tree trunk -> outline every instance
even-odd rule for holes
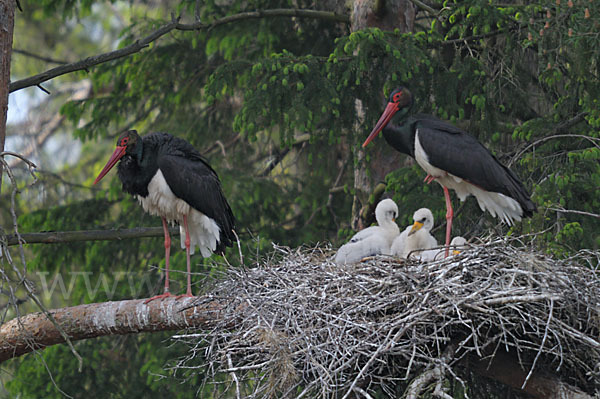
[[[415,18],[415,9],[410,0],[355,0],[353,7],[351,19],[351,32],[369,27],[377,27],[383,30],[390,30],[399,29],[403,32],[413,31]],[[379,198],[375,198],[374,204],[369,204],[369,198],[373,190],[373,179],[367,174],[367,170],[372,169],[373,164],[376,160],[366,161],[365,152],[360,146],[354,146],[355,156],[358,161],[354,173],[354,183],[355,193],[353,201],[352,218],[352,228],[358,231],[372,222],[367,218],[372,212],[365,210],[374,208]],[[355,108],[357,116],[357,122],[355,126],[355,132],[360,132],[364,130],[365,111],[362,103],[358,98],[355,102]],[[389,163],[384,173],[388,173],[398,165]],[[374,93],[374,95],[381,95],[381,93]]]
[[[203,302],[196,306],[190,306],[201,298],[184,298],[177,300],[174,296],[161,300],[155,300],[145,304],[143,299],[88,304],[49,311],[72,341],[111,335],[136,334],[142,332],[151,332],[175,330],[190,328],[204,328],[220,318],[221,304],[215,301]],[[38,312],[14,319],[0,326],[0,362],[52,345],[66,342],[60,332],[44,313]]]
[[[14,25],[15,0],[0,0],[0,153],[4,151],[8,105],[8,99],[10,79],[10,67]],[[0,191],[1,193],[2,178],[3,172],[2,164],[0,164]]]

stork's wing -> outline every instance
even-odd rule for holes
[[[530,216],[536,210],[536,206],[530,199],[528,192],[515,174],[496,159],[491,152],[472,136],[449,123],[430,117],[419,119],[416,125],[421,145],[427,154],[432,165],[488,191],[501,193],[514,199],[522,206],[525,216]]]
[[[351,263],[355,263],[368,256],[373,256],[381,254],[388,254],[390,249],[388,244],[385,239],[378,235],[370,235],[358,241],[351,241],[345,244],[338,250],[334,261],[338,264]]]
[[[363,240],[371,236],[377,232],[379,228],[378,226],[372,226],[364,229],[358,232],[351,238],[349,242],[358,242]]]
[[[220,241],[216,251],[221,253],[225,246],[231,246],[236,239],[234,234],[235,222],[231,209],[222,191],[220,182],[214,170],[201,158],[189,159],[174,155],[160,155],[158,162],[159,168],[171,190],[177,197],[182,199],[195,209],[199,211],[215,221],[221,230]]]

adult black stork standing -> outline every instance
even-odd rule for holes
[[[464,201],[469,194],[475,196],[482,211],[488,211],[510,225],[524,217],[530,217],[536,210],[536,205],[532,202],[528,193],[516,175],[496,159],[493,154],[476,139],[464,131],[449,123],[429,115],[420,114],[410,115],[413,102],[412,93],[405,87],[400,87],[391,92],[387,106],[370,134],[362,146],[366,147],[382,130],[385,139],[393,148],[412,157],[428,174],[425,180],[428,184],[435,179],[443,188],[447,206],[446,255],[448,257],[453,211],[448,189],[455,190],[460,200]],[[394,123],[389,123],[395,115]]]
[[[147,212],[161,217],[164,231],[166,268],[164,293],[148,299],[146,303],[156,299],[170,296],[169,285],[169,262],[171,241],[168,229],[168,222],[176,222],[180,224],[181,240],[181,247],[186,249],[187,267],[187,292],[184,296],[192,296],[190,256],[197,246],[204,257],[209,257],[213,253],[223,254],[225,247],[231,246],[236,241],[234,218],[230,207],[222,191],[220,181],[216,173],[198,151],[186,141],[166,133],[150,133],[141,138],[135,130],[129,130],[118,138],[116,148],[106,165],[95,180],[94,184],[101,180],[116,163],[120,160],[117,170],[118,175],[123,185],[123,190],[135,196]]]

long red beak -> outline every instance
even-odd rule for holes
[[[117,146],[115,150],[106,164],[102,170],[93,183],[94,185],[100,181],[108,172],[122,157],[125,154],[126,148],[125,146]]]
[[[367,146],[380,132],[389,122],[393,116],[398,110],[398,104],[391,102],[389,102],[374,128],[368,137],[362,145],[363,148]]]

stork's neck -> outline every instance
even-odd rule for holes
[[[379,226],[383,228],[388,229],[394,225],[396,225],[396,223],[386,218],[379,218],[381,219],[377,219],[378,225]]]
[[[406,121],[401,121],[401,124],[388,124],[382,131],[384,137],[388,144],[398,151],[411,156],[414,157],[414,151],[415,131],[414,126]]]
[[[140,139],[135,147],[132,155],[136,160],[141,165],[144,152],[144,143],[143,139]]]
[[[125,155],[124,160],[126,161],[124,167],[128,167],[135,168],[135,167],[142,168],[146,167],[153,157],[152,157],[153,149],[148,143],[145,143],[141,137],[134,147],[128,150]]]
[[[377,219],[378,226],[384,230],[390,237],[389,237],[392,242],[394,238],[400,234],[399,228],[397,224],[391,219],[387,217],[380,217],[375,219]],[[390,244],[391,246],[391,241]]]
[[[141,140],[140,140],[132,151],[123,156],[118,166],[118,175],[123,185],[123,190],[133,195],[139,195],[145,198],[148,194],[148,185],[158,170],[158,149]]]
[[[384,137],[388,144],[398,151],[411,156],[414,157],[414,148],[415,130],[410,122],[410,118],[408,118],[412,107],[411,106],[399,110],[388,124],[382,131]]]

